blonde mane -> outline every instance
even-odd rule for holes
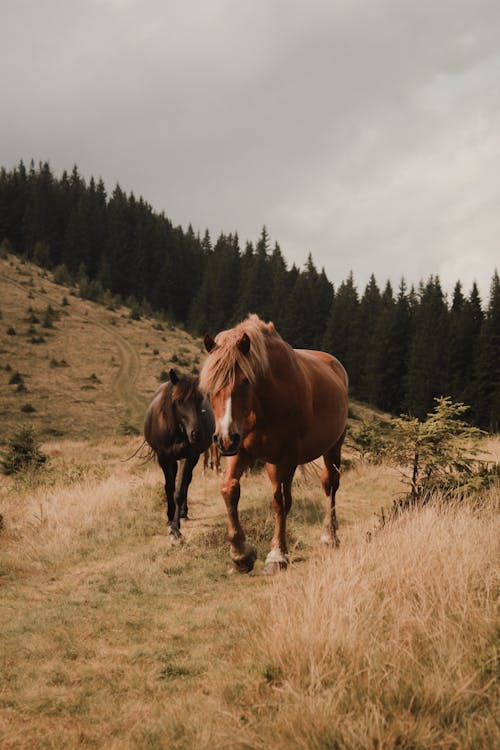
[[[281,338],[276,331],[273,322],[265,323],[255,314],[250,314],[248,318],[233,328],[219,333],[215,338],[216,345],[205,361],[200,374],[200,388],[207,392],[216,393],[226,386],[234,387],[236,367],[240,368],[245,378],[254,384],[258,377],[265,374],[269,368],[269,364],[266,341],[270,336]],[[250,348],[248,354],[243,354],[238,345],[244,333],[250,338]]]

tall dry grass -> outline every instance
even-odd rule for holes
[[[246,693],[245,710],[233,714],[216,740],[223,747],[319,750],[326,748],[492,748],[500,746],[498,723],[498,624],[498,493],[492,491],[481,509],[470,504],[438,504],[407,514],[375,535],[369,544],[359,535],[358,541],[340,550],[318,556],[306,566],[276,580],[257,608],[244,638],[246,663],[261,671],[260,691]]]
[[[184,526],[185,544],[172,547],[167,543],[161,472],[157,466],[121,461],[135,450],[135,439],[94,443],[63,442],[44,446],[52,461],[36,477],[6,481],[0,488],[0,509],[4,517],[0,554],[0,746],[9,750],[84,747],[190,750],[249,748],[317,750],[325,748],[492,748],[498,744],[495,674],[497,610],[498,494],[492,491],[481,507],[465,504],[428,506],[376,531],[376,512],[402,488],[397,475],[386,467],[361,464],[343,476],[338,501],[341,548],[327,553],[318,546],[325,501],[318,481],[298,480],[290,523],[291,568],[275,580],[259,575],[272,533],[271,489],[265,473],[243,478],[241,508],[248,536],[260,552],[253,576],[232,576],[225,534],[225,513],[217,476],[196,470],[191,492],[192,521]]]

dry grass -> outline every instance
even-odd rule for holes
[[[494,492],[481,509],[470,506],[429,507],[365,538],[374,527],[374,511],[391,502],[391,492],[400,488],[392,471],[363,464],[344,475],[338,501],[342,546],[330,554],[318,546],[323,506],[321,491],[307,479],[297,482],[290,526],[293,565],[287,574],[271,580],[259,575],[272,531],[268,478],[258,474],[243,479],[242,512],[250,539],[258,544],[260,560],[253,576],[232,575],[225,540],[225,520],[218,478],[197,467],[191,493],[192,521],[184,526],[186,544],[170,547],[166,541],[160,472],[156,466],[120,461],[131,453],[137,440],[64,443],[50,444],[51,463],[34,478],[4,482],[0,497],[5,526],[2,532],[0,627],[1,631],[0,744],[3,748],[268,748],[492,748],[497,742],[494,677],[498,526]]]
[[[498,500],[493,494],[481,511],[470,506],[434,506],[410,515],[376,535],[369,545],[360,539],[340,552],[317,557],[298,573],[277,580],[266,598],[259,605],[245,642],[247,662],[259,666],[267,684],[261,687],[262,700],[247,687],[244,703],[245,725],[233,715],[225,731],[229,746],[247,748],[398,748],[491,748],[499,746],[500,735],[496,724],[498,663]]]

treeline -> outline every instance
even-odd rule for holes
[[[14,251],[46,267],[64,269],[72,279],[85,277],[95,299],[105,289],[164,314],[193,333],[216,332],[232,325],[253,311],[275,323],[278,330],[294,347],[326,349],[340,358],[350,375],[351,392],[355,397],[396,414],[406,410],[421,418],[433,407],[434,396],[448,395],[471,406],[471,418],[485,429],[498,430],[500,412],[500,282],[497,272],[493,274],[489,299],[483,305],[475,283],[467,294],[458,281],[449,302],[437,277],[432,276],[416,288],[407,286],[403,279],[395,291],[388,281],[382,289],[373,275],[360,295],[352,275],[335,287],[309,256],[303,269],[288,266],[277,242],[272,247],[265,227],[255,245],[249,242],[242,248],[237,234],[222,235],[213,243],[207,230],[203,237],[175,225],[163,214],[155,213],[144,199],[125,194],[117,184],[109,197],[102,180],[85,182],[76,168],[56,179],[47,163],[25,167],[22,162],[12,171],[0,170],[0,237]]]

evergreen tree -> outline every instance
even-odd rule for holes
[[[420,285],[420,297],[414,320],[414,331],[410,348],[408,370],[406,381],[405,409],[421,420],[432,407],[434,398],[445,395],[447,382],[447,364],[448,360],[447,349],[449,331],[448,320],[448,311],[439,278],[431,276],[425,285]]]
[[[475,387],[476,397],[473,404],[474,415],[479,426],[492,431],[498,431],[500,427],[500,280],[496,270],[491,283],[488,308],[482,323],[478,345],[478,350]]]
[[[358,359],[356,368],[359,372],[359,384],[354,383],[353,386],[357,385],[356,392],[359,398],[369,401],[374,389],[372,368],[377,344],[375,332],[378,328],[381,336],[379,319],[384,309],[380,292],[374,276],[372,273],[360,302],[356,347]]]
[[[471,405],[474,395],[474,388],[475,364],[479,338],[483,317],[477,285],[474,283],[471,293],[468,299],[463,296],[461,282],[456,282],[450,312],[449,359],[448,369],[449,375],[447,391],[454,399]]]
[[[238,304],[236,308],[236,320],[241,320],[251,313],[256,313],[265,320],[270,320],[272,311],[272,284],[269,259],[269,239],[265,225],[264,227],[254,253],[250,254],[248,247],[244,257],[245,272],[241,274],[241,279]]]
[[[359,381],[359,358],[356,346],[358,335],[359,299],[352,272],[351,272],[346,280],[341,283],[333,299],[323,339],[322,349],[333,354],[341,361],[348,373],[350,382],[354,388]]]

